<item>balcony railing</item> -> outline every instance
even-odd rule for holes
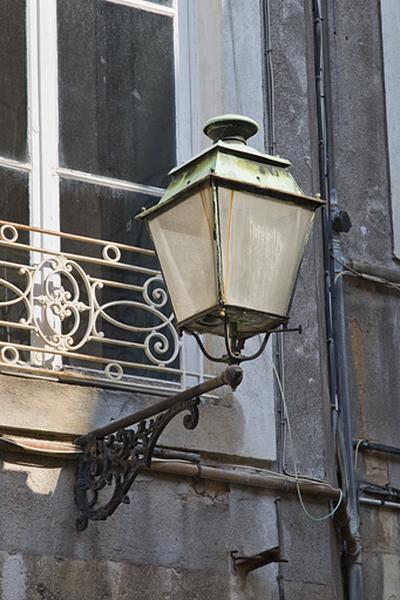
[[[0,220],[0,371],[55,379],[63,381],[83,382],[122,388],[172,390],[197,381],[203,378],[200,368],[191,371],[185,368],[185,354],[182,342],[175,328],[167,293],[152,250],[70,234],[51,231]]]

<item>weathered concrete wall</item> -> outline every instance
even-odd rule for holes
[[[2,598],[12,600],[31,598],[83,599],[88,597],[109,599],[170,598],[234,598],[239,581],[233,575],[230,552],[235,549],[245,553],[254,553],[264,543],[276,544],[275,515],[268,497],[261,492],[229,487],[224,484],[185,481],[149,476],[142,476],[129,493],[131,504],[122,506],[111,520],[90,525],[89,530],[79,535],[75,532],[75,508],[73,502],[73,468],[63,465],[63,469],[47,464],[41,468],[7,463],[1,466],[1,506],[16,506],[1,526],[2,577],[1,582]],[[272,592],[274,585],[268,574],[260,572],[250,579],[243,594],[237,589],[237,598],[258,598],[253,590],[262,584],[264,590]]]
[[[324,335],[322,249],[320,223],[317,219],[300,272],[290,318],[291,327],[302,324],[304,333],[300,336],[292,334],[284,336],[285,382],[295,442],[301,473],[321,477],[332,476],[330,422],[326,366],[326,344]],[[292,172],[307,194],[313,194],[319,191],[316,119],[312,52],[312,20],[309,4],[299,1],[271,3],[271,38],[273,67],[275,74],[275,104],[277,153],[293,162]]]
[[[129,492],[130,504],[121,506],[108,521],[89,524],[88,530],[78,535],[75,530],[76,510],[73,501],[74,466],[71,462],[41,461],[35,466],[25,464],[26,458],[13,456],[14,462],[2,462],[0,473],[0,504],[5,515],[0,522],[0,588],[2,600],[83,600],[90,597],[106,600],[172,599],[217,600],[260,600],[264,598],[277,598],[277,565],[269,565],[242,578],[234,573],[230,553],[236,549],[240,555],[251,555],[277,544],[276,517],[273,496],[266,490],[202,480],[182,479],[151,474],[141,476]],[[282,508],[285,555],[289,562],[285,569],[286,598],[338,598],[332,566],[335,562],[331,547],[331,532],[329,527],[322,530],[320,524],[310,524],[301,511],[297,499],[286,500]],[[325,512],[328,507],[307,501],[307,505],[314,514]]]
[[[335,481],[335,468],[331,436],[323,304],[323,276],[321,223],[318,218],[301,268],[291,313],[290,326],[303,325],[303,335],[292,334],[283,337],[285,388],[295,447],[300,473]],[[307,2],[293,0],[289,2],[271,2],[271,44],[275,86],[274,90],[276,129],[276,152],[293,162],[292,172],[307,194],[319,192],[318,153],[311,5]],[[285,598],[341,598],[343,594],[338,541],[331,522],[313,522],[300,508],[297,497],[290,501],[285,500],[283,508],[284,522],[291,532],[291,550],[289,563],[283,567],[284,590]],[[320,555],[316,561],[307,554],[313,545],[324,545],[324,556]],[[312,507],[305,503],[313,516],[326,514],[326,509]],[[289,471],[293,471],[293,454],[287,449],[286,463]]]
[[[235,393],[222,389],[215,397],[203,400],[200,409],[202,426],[192,432],[187,432],[180,421],[172,422],[163,435],[162,441],[163,445],[197,450],[209,453],[270,461],[275,458],[275,438],[272,385],[269,373],[271,367],[264,356],[247,368],[245,383]],[[126,415],[152,405],[161,398],[146,395],[76,386],[40,381],[33,382],[9,376],[1,376],[0,380],[3,393],[1,428],[4,432],[22,428],[33,435],[37,433],[61,434],[71,439]],[[256,377],[263,368],[267,371],[261,380]]]
[[[392,234],[384,83],[380,11],[379,3],[372,0],[361,3],[346,1],[330,3],[330,61],[332,88],[335,159],[338,203],[349,211],[353,226],[350,232],[342,235],[346,257],[387,267],[398,270],[398,264],[392,257]],[[345,277],[345,303],[349,341],[348,346],[354,438],[366,438],[377,442],[400,446],[399,426],[400,410],[398,401],[400,389],[397,354],[399,340],[400,297],[396,290],[349,277]],[[363,552],[364,596],[367,600],[400,598],[398,530],[400,526],[400,512],[376,507],[363,507],[361,513],[361,529]],[[358,478],[384,485],[400,485],[398,461],[385,455],[360,453],[358,461]]]

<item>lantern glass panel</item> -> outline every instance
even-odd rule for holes
[[[181,323],[199,314],[207,311],[218,304],[215,265],[214,243],[213,239],[214,223],[212,195],[212,190],[208,187],[158,213],[148,221],[152,237],[155,243],[158,256],[171,299],[177,321]]]
[[[297,274],[313,220],[314,211],[306,206],[251,193],[218,188],[220,220],[224,300],[226,304],[272,315],[286,317],[288,312]]]

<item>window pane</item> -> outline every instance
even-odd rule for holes
[[[175,164],[175,115],[173,49],[173,18],[102,0],[59,0],[58,7],[60,125],[60,162],[65,167],[157,186],[165,186],[167,172]]]
[[[61,210],[61,231],[137,246],[151,250],[152,244],[143,223],[134,219],[141,208],[151,206],[157,202],[157,198],[141,194],[73,180],[61,179],[60,184]],[[151,264],[153,267],[155,263],[152,257]]]
[[[159,275],[159,266],[154,254],[148,255],[122,248],[120,259],[114,262],[102,260],[102,264],[86,263],[84,259],[75,259],[90,276],[92,284],[95,280],[102,283],[101,287],[95,286],[95,301],[100,310],[94,327],[102,332],[104,338],[84,345],[85,353],[106,358],[111,362],[127,361],[131,363],[140,363],[144,368],[124,367],[124,374],[176,380],[179,374],[148,369],[145,365],[165,364],[168,368],[179,369],[179,362],[176,356],[178,345],[175,329],[166,321],[172,310]],[[150,206],[157,200],[153,197],[70,180],[60,180],[61,213],[61,231],[143,248],[151,250],[151,244],[144,224],[134,219],[142,206]],[[78,240],[63,239],[62,251],[83,257],[92,256],[98,259],[104,259],[104,245],[94,245]],[[81,295],[81,301],[87,305],[89,299]],[[87,327],[82,313],[82,327]],[[62,326],[71,327],[66,319]],[[121,263],[129,268],[120,268]],[[82,335],[78,329],[76,336]],[[112,258],[115,251],[110,250]]]
[[[0,155],[13,159],[25,161],[27,157],[27,105],[26,82],[26,49],[25,26],[25,0],[1,0],[0,5]]]
[[[29,224],[29,177],[28,173],[4,168],[0,167],[0,219],[12,221],[18,223]]]
[[[29,331],[19,328],[18,325],[21,319],[29,320],[29,312],[23,294],[27,288],[28,282],[26,273],[20,271],[18,265],[29,265],[29,252],[15,248],[3,243],[4,239],[15,239],[16,243],[26,244],[30,241],[28,232],[22,232],[16,237],[12,228],[2,223],[0,223],[0,320],[9,322],[10,326],[0,326],[0,343],[29,343]],[[29,177],[26,173],[0,168],[0,220],[28,224],[29,220]],[[17,327],[12,327],[11,323],[17,324]]]
[[[148,0],[151,2],[159,4],[170,7],[172,6],[172,0]]]
[[[29,224],[29,176],[27,173],[3,168],[0,167],[0,217],[1,221],[11,222],[23,224]],[[7,245],[0,244],[0,260],[23,264],[29,264],[29,253],[25,251],[16,249]],[[2,277],[14,281],[18,276],[16,272],[2,265]],[[3,227],[3,234],[0,234],[0,239],[10,239],[14,237],[12,229],[6,225],[1,223],[0,227]],[[16,242],[24,244],[29,243],[29,234],[26,232],[19,232]]]

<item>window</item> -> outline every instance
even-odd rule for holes
[[[0,269],[0,369],[67,380],[80,380],[118,386],[159,386],[167,388],[190,384],[202,376],[200,355],[187,342],[184,353],[172,320],[171,310],[146,230],[135,218],[141,207],[153,204],[162,193],[169,169],[188,156],[184,140],[190,139],[187,66],[182,58],[188,53],[181,51],[186,0],[180,0],[178,7],[173,0],[2,0],[0,7],[0,69],[5,83],[0,88],[0,103],[5,107],[0,116]]]

